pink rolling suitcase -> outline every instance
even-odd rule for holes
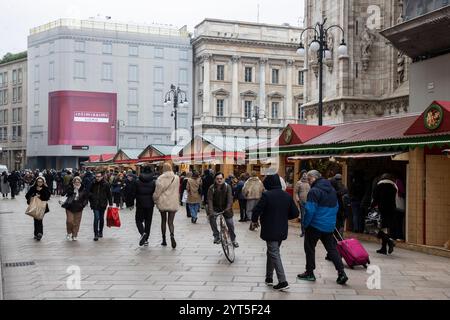
[[[339,236],[341,240],[337,239],[335,235],[337,243],[337,249],[340,254],[344,259],[350,268],[352,269],[356,266],[362,266],[367,269],[367,265],[370,264],[369,254],[367,252],[360,242],[356,239],[350,239],[344,240],[340,234],[336,229],[336,232]]]

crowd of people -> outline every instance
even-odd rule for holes
[[[315,247],[320,239],[328,253],[326,259],[333,262],[338,273],[337,283],[344,285],[348,280],[341,257],[337,250],[335,232],[343,234],[345,222],[354,203],[357,184],[349,191],[342,182],[342,175],[337,174],[327,180],[316,170],[309,171],[303,170],[294,189],[293,197],[286,192],[286,182],[277,174],[271,174],[261,180],[256,172],[241,174],[237,180],[234,176],[225,177],[223,173],[206,170],[201,177],[197,171],[176,174],[170,163],[165,163],[160,174],[151,167],[144,167],[139,176],[134,172],[80,172],[68,170],[60,172],[53,170],[17,172],[2,175],[1,190],[5,200],[10,192],[13,198],[22,190],[26,191],[27,203],[34,197],[47,202],[53,194],[65,197],[60,203],[66,212],[67,241],[77,241],[84,209],[89,205],[93,212],[93,240],[98,241],[102,238],[105,221],[105,213],[109,207],[136,209],[135,218],[137,230],[140,236],[139,246],[148,246],[155,205],[161,215],[161,246],[167,246],[167,225],[169,229],[171,248],[176,248],[174,219],[181,206],[186,206],[186,214],[193,224],[197,223],[201,207],[205,208],[215,244],[220,244],[216,213],[223,213],[234,246],[239,248],[234,226],[233,202],[239,202],[240,222],[250,222],[249,230],[254,231],[261,226],[261,237],[267,244],[267,264],[266,285],[273,285],[273,273],[276,272],[279,283],[273,289],[284,290],[289,287],[285,277],[279,248],[288,235],[288,221],[299,217],[301,222],[301,237],[304,237],[304,249],[306,257],[306,271],[298,276],[298,280],[315,281]],[[372,208],[378,207],[383,221],[377,236],[382,240],[382,248],[376,252],[382,254],[392,254],[395,246],[392,234],[395,212],[398,208],[398,198],[401,193],[394,177],[385,173],[374,183],[370,204]],[[34,219],[34,235],[37,242],[42,239],[44,232],[43,221]],[[354,229],[359,227],[354,218]],[[50,212],[47,204],[46,212]]]

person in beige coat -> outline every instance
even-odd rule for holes
[[[188,193],[187,204],[188,202],[190,210],[191,216],[191,222],[195,224],[198,218],[198,213],[200,209],[200,205],[202,201],[202,195],[201,197],[202,191],[201,189],[202,185],[202,180],[197,172],[194,172],[191,178],[188,180],[186,189]]]
[[[300,218],[301,222],[301,233],[300,237],[304,237],[305,230],[303,225],[303,221],[306,211],[305,207],[306,205],[308,192],[310,191],[310,186],[307,179],[307,173],[306,169],[301,171],[300,181],[298,181],[294,188],[294,194],[293,192],[294,200],[300,210],[301,216]]]
[[[179,187],[180,183],[179,178],[173,171],[171,163],[165,163],[163,166],[163,174],[159,176],[156,182],[156,188],[153,197],[155,203],[161,214],[162,222],[161,220],[162,243],[163,246],[167,246],[166,239],[166,223],[169,226],[172,248],[175,249],[177,244],[174,237],[174,220],[176,212],[179,210],[180,203],[179,194]]]
[[[257,175],[257,172],[253,171],[250,178],[246,181],[242,190],[243,195],[247,200],[246,212],[248,220],[252,220],[252,211],[258,202],[261,197],[264,190],[264,186],[263,184]]]

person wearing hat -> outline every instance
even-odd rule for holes
[[[305,207],[306,205],[308,192],[310,191],[310,186],[307,179],[307,172],[306,170],[302,170],[300,174],[300,181],[298,181],[294,188],[294,200],[300,210],[301,229],[301,233],[300,237],[304,237],[305,231],[304,225]]]
[[[82,212],[88,203],[89,194],[82,184],[82,180],[79,176],[75,176],[72,181],[68,188],[66,193],[67,199],[63,206],[66,210],[66,214],[67,240],[77,241],[79,229],[81,224]]]
[[[28,204],[30,204],[31,199],[36,196],[43,201],[49,201],[51,194],[50,190],[47,185],[44,177],[38,177],[33,185],[29,190],[25,196]],[[34,239],[38,241],[42,240],[43,234],[43,220],[34,219]],[[49,213],[49,208],[47,203],[45,213]]]

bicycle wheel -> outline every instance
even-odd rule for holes
[[[225,256],[230,263],[233,263],[235,259],[234,245],[233,244],[224,220],[222,216],[220,223],[221,228],[220,229],[220,237],[221,243]]]

